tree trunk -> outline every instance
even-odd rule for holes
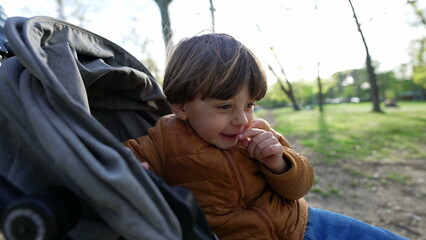
[[[213,0],[210,0],[210,4],[211,20],[211,31],[214,32],[215,32],[215,17],[214,15],[215,9],[213,5]]]
[[[318,61],[318,69],[317,76],[318,92],[318,100],[319,112],[323,112],[323,100],[322,85],[320,76],[319,72],[319,68],[320,64]]]
[[[276,77],[281,89],[287,96],[290,100],[292,102],[293,108],[295,111],[299,111],[300,109],[299,105],[297,103],[296,99],[294,95],[292,86],[290,82],[289,82],[287,78],[286,79],[287,89],[284,85],[281,79],[276,73],[273,69],[271,65],[268,64],[268,67],[270,70],[274,75]],[[283,70],[281,67],[281,71],[283,72]]]
[[[353,6],[351,0],[348,0],[352,9],[353,13],[357,26],[359,32],[363,41],[364,46],[366,51],[366,65],[369,78],[369,81],[371,88],[370,90],[371,100],[373,104],[373,112],[382,112],[381,108],[380,107],[379,92],[377,83],[376,76],[368,48],[365,38],[361,29],[361,26],[359,22]]]
[[[371,90],[371,99],[373,103],[373,112],[382,112],[381,108],[380,108],[379,89],[377,83],[376,75],[374,71],[374,67],[372,65],[371,58],[367,51],[367,57],[366,62],[369,79],[371,87],[370,92]]]
[[[173,44],[173,40],[172,42],[173,36],[173,32],[172,34],[170,19],[168,7],[172,0],[155,0],[160,10],[161,17],[162,21],[162,29],[163,37],[166,49],[170,46],[174,45]]]
[[[281,79],[277,78],[279,79],[277,79],[280,85],[280,87],[287,95],[291,101],[293,106],[293,108],[295,111],[299,111],[300,110],[300,106],[298,104],[294,95],[292,87],[290,83],[291,82],[286,81],[288,88],[286,89],[283,84],[281,80]]]
[[[318,100],[317,98],[319,108],[319,112],[322,113],[323,111],[323,98],[322,85],[320,75],[320,62],[318,59],[317,68],[317,76],[318,94]],[[314,1],[315,5],[315,9],[317,17],[318,18],[318,6],[317,1]],[[317,18],[316,24],[316,28],[319,28],[318,22],[319,24],[319,22]],[[316,47],[319,48],[319,46]]]
[[[66,21],[66,18],[64,12],[64,5],[62,0],[58,0],[56,1],[57,5],[58,17],[59,20]]]
[[[284,93],[288,96],[293,105],[293,109],[296,111],[299,111],[300,109],[299,105],[298,104],[294,95],[294,92],[291,84],[287,77],[287,76],[282,65],[274,51],[273,47],[270,47],[270,49],[278,63],[280,67],[281,74],[284,76],[287,87],[287,89],[284,85],[281,79],[276,73],[273,69],[271,65],[268,64],[268,67],[275,76],[280,85],[280,87]]]

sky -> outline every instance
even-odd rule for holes
[[[251,0],[213,0],[216,32],[228,33],[243,43],[254,52],[264,65],[271,64],[277,72],[280,72],[279,63],[283,67],[288,79],[292,81],[304,80],[309,81],[315,80],[318,72],[322,78],[328,78],[336,72],[364,67],[366,52],[348,1],[344,0],[269,0],[265,1]],[[160,12],[154,0],[102,0],[87,1],[88,7],[85,11],[83,27],[116,43],[138,58],[149,55],[154,58],[162,69],[165,64],[165,50],[162,36]],[[426,36],[426,29],[419,24],[412,7],[403,0],[352,0],[368,45],[373,60],[379,62],[378,72],[398,69],[401,63],[410,63],[409,50],[416,46],[413,40]],[[212,24],[209,0],[173,0],[169,8],[175,44],[181,39],[211,30]],[[9,17],[16,16],[30,17],[40,15],[57,17],[55,0],[0,0],[0,3]],[[147,44],[143,54],[140,46],[143,41]],[[420,6],[426,6],[426,0],[417,0]],[[67,21],[78,25],[78,21],[69,17]],[[274,82],[274,77],[269,73],[270,84]],[[71,5],[74,0],[64,0]],[[72,6],[67,10],[73,10]]]

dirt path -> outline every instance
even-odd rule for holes
[[[373,225],[382,227],[413,240],[426,240],[426,166],[425,161],[407,161],[403,163],[374,163],[356,162],[343,159],[337,164],[331,164],[316,161],[318,154],[303,148],[294,137],[288,139],[293,148],[308,158],[314,167],[316,179],[314,187],[306,197],[311,206],[336,212],[351,216]],[[274,127],[274,117],[270,111],[264,116]]]

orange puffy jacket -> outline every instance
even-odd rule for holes
[[[255,119],[253,126],[273,132],[283,146],[283,157],[287,158],[292,164],[291,169],[282,174],[274,174],[256,160],[249,157],[245,149],[238,146],[225,151],[212,146],[200,138],[185,121],[181,121],[173,115],[169,115],[160,119],[154,127],[150,129],[147,136],[126,141],[125,145],[131,149],[141,161],[148,162],[153,171],[172,186],[178,185],[190,189],[205,213],[213,232],[218,235],[221,240],[254,239],[284,239],[299,240],[303,239],[307,221],[307,204],[303,197],[311,188],[314,176],[312,167],[306,158],[292,150],[287,141],[279,134],[270,128],[266,121],[259,119]]]

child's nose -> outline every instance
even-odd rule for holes
[[[242,126],[247,124],[248,123],[248,119],[245,113],[243,112],[245,111],[240,111],[242,112],[237,112],[234,117],[233,122],[234,125]]]

